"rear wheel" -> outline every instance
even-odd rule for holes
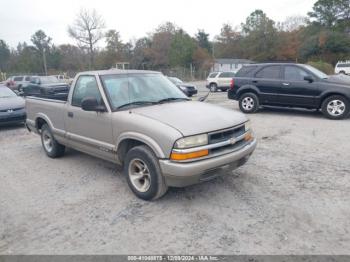
[[[47,124],[44,124],[41,129],[41,137],[42,145],[44,150],[48,157],[55,158],[63,156],[65,151],[65,146],[62,145],[57,142],[54,137],[51,131],[51,130]]]
[[[210,91],[213,92],[217,92],[217,85],[215,83],[211,83],[210,86]]]
[[[350,104],[348,100],[344,97],[339,95],[334,95],[325,99],[322,104],[322,109],[321,107],[322,112],[327,118],[336,120],[339,119],[343,119],[347,116],[348,116],[350,108]]]
[[[255,113],[259,108],[259,100],[257,96],[253,93],[244,93],[239,99],[239,106],[241,111],[245,113]]]
[[[126,158],[124,164],[124,173],[127,177],[127,181],[130,188],[136,196],[144,200],[153,200],[157,199],[161,197],[166,193],[168,188],[165,183],[164,178],[162,174],[160,169],[158,160],[153,151],[146,146],[138,146],[133,148],[127,153]]]

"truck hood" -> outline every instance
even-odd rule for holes
[[[16,109],[20,108],[24,108],[25,106],[25,102],[23,98],[16,96],[17,97],[0,98],[0,110]]]
[[[149,118],[159,121],[177,130],[185,136],[211,132],[214,131],[232,127],[242,123],[248,120],[245,115],[239,112],[203,102],[191,101],[185,102],[175,102],[132,109],[131,112]]]

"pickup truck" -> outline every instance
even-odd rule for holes
[[[26,97],[27,118],[26,123],[28,129],[40,135],[43,148],[48,157],[54,158],[62,156],[66,146],[121,165],[129,186],[136,196],[145,200],[154,200],[164,195],[169,187],[181,187],[205,181],[226,173],[244,164],[254,151],[257,142],[253,135],[249,121],[244,114],[207,103],[191,100],[162,74],[158,72],[133,70],[105,70],[79,73],[74,80],[66,101],[34,97]]]

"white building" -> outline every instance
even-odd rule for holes
[[[245,59],[214,59],[214,64],[212,68],[212,71],[225,72],[236,72],[245,64],[249,64],[254,63],[253,61]]]

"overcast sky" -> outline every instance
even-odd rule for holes
[[[294,15],[306,15],[311,9],[316,0],[249,0],[245,1],[223,0],[210,1],[198,0],[118,0],[111,1],[103,0],[61,0],[57,1],[43,0],[0,0],[0,39],[5,40],[11,47],[16,47],[18,42],[30,41],[30,37],[36,30],[41,29],[48,35],[52,37],[55,44],[69,43],[74,44],[74,40],[70,39],[67,33],[67,26],[73,22],[76,15],[81,8],[95,8],[104,18],[107,29],[115,29],[120,32],[123,41],[141,37],[152,31],[161,23],[168,21],[173,22],[184,29],[192,35],[199,29],[203,29],[210,34],[211,39],[218,34],[223,23],[229,23],[235,26],[243,22],[250,13],[256,9],[262,9],[271,18],[276,21],[283,21],[286,17]]]

